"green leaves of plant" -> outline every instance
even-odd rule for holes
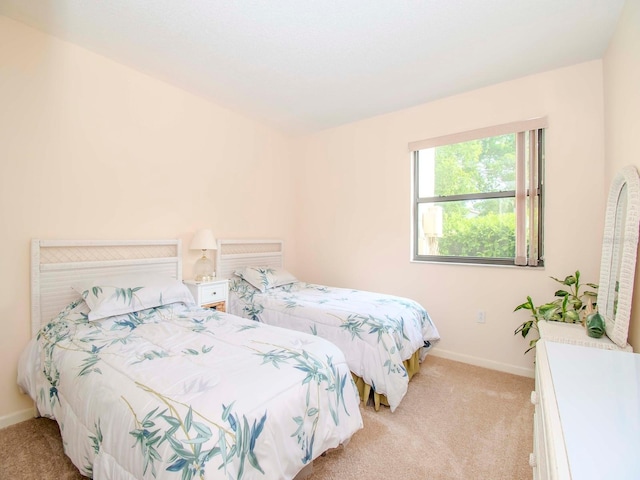
[[[520,325],[515,331],[514,334],[516,334],[521,333],[523,337],[526,337],[529,332],[529,331],[533,326],[534,323],[533,320],[529,320]]]
[[[523,309],[530,311],[532,318],[524,322],[514,331],[514,335],[519,333],[525,338],[532,329],[538,330],[537,326],[538,320],[566,322],[569,323],[581,323],[581,315],[585,310],[587,303],[587,299],[594,301],[597,297],[597,292],[589,290],[580,291],[583,286],[580,282],[580,272],[576,271],[573,275],[569,275],[562,279],[554,277],[550,277],[555,281],[569,288],[556,290],[554,294],[555,300],[536,307],[533,302],[531,297],[527,295],[527,301],[515,307],[514,312]],[[538,339],[535,339],[530,342],[530,347],[524,352],[526,353],[534,348]],[[585,285],[593,290],[597,290],[598,284],[586,283]]]
[[[526,309],[530,310],[534,312],[536,311],[536,309],[530,296],[527,296],[527,301],[522,304],[517,306],[514,310],[514,312],[521,309]]]

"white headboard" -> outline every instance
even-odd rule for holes
[[[182,269],[181,243],[180,239],[143,241],[139,240],[127,241],[45,240],[33,239],[31,246],[31,311],[32,335],[36,334],[42,325],[49,321],[80,295],[70,287],[76,282],[111,275],[135,273],[157,273],[181,280]]]
[[[235,270],[248,266],[258,266],[283,267],[283,240],[268,240],[263,239],[259,240],[247,239],[218,239],[216,261],[217,276],[221,278],[231,278]]]

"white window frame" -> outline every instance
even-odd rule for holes
[[[542,117],[443,136],[409,143],[408,148],[411,155],[412,181],[412,236],[411,256],[413,262],[458,263],[539,267],[544,265],[543,244],[543,221],[545,133],[547,126],[547,117]],[[431,221],[419,218],[419,204],[438,203],[468,199],[511,198],[515,198],[516,222],[516,247],[515,258],[505,258],[429,255],[419,254],[419,242],[424,239],[420,236],[420,222]],[[516,189],[510,191],[436,197],[419,197],[418,154],[420,150],[497,136],[507,134],[516,134]],[[525,152],[528,137],[529,150]],[[527,211],[536,213],[527,216]],[[527,252],[527,243],[530,247]]]

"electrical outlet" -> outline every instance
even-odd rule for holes
[[[485,311],[481,310],[480,309],[477,313],[476,322],[479,323],[485,323],[486,320]]]

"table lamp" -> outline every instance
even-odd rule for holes
[[[200,229],[195,234],[190,244],[190,250],[202,250],[202,257],[194,264],[195,281],[200,282],[209,281],[215,278],[214,261],[206,256],[207,250],[215,250],[217,247],[216,241],[212,232],[210,229]]]

